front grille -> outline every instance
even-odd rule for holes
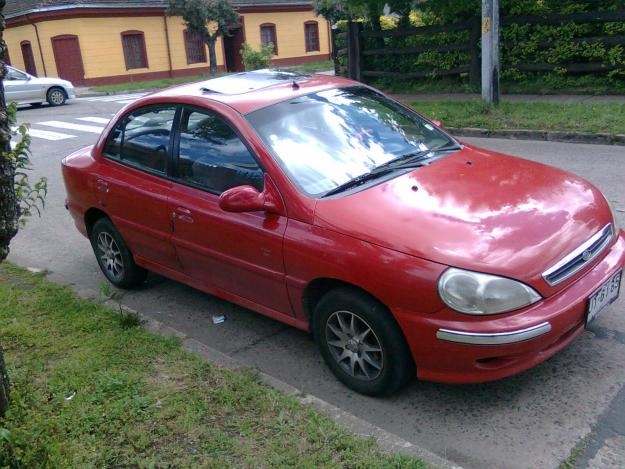
[[[556,285],[573,275],[598,256],[610,242],[614,233],[613,225],[610,223],[584,243],[542,274],[543,278],[552,286]]]

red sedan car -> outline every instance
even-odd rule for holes
[[[89,238],[102,271],[111,283],[123,289],[139,285],[150,270],[313,333],[323,358],[338,379],[357,392],[373,395],[392,393],[413,377],[451,383],[473,383],[503,378],[533,367],[567,346],[618,295],[625,258],[625,233],[618,228],[606,198],[588,182],[561,170],[460,143],[430,121],[368,86],[346,79],[266,70],[228,76],[157,92],[128,105],[115,116],[94,146],[79,150],[62,161],[68,208],[78,229]]]

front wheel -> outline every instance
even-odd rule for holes
[[[146,270],[136,265],[132,255],[121,236],[110,220],[107,218],[100,218],[95,223],[91,231],[90,238],[93,249],[99,265],[103,273],[112,284],[120,288],[130,288],[140,285],[145,279],[147,274]]]
[[[48,90],[47,95],[47,102],[52,106],[56,106],[63,105],[66,101],[66,96],[64,91],[60,88],[55,87]]]
[[[351,389],[363,394],[375,396],[387,395],[396,391],[414,377],[414,364],[404,337],[398,325],[386,307],[371,297],[354,289],[345,287],[333,290],[325,295],[315,309],[313,327],[316,341],[324,360],[336,377]]]

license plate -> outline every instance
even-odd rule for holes
[[[619,290],[623,271],[622,270],[614,274],[610,279],[609,279],[595,292],[589,297],[588,305],[586,315],[586,325],[592,322],[603,309],[605,307],[614,301],[619,295]]]

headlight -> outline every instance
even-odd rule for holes
[[[541,299],[540,295],[532,288],[522,283],[506,278],[454,268],[448,268],[439,279],[438,288],[439,294],[444,302],[451,308],[462,313],[480,315],[496,314],[510,311],[530,305]]]

